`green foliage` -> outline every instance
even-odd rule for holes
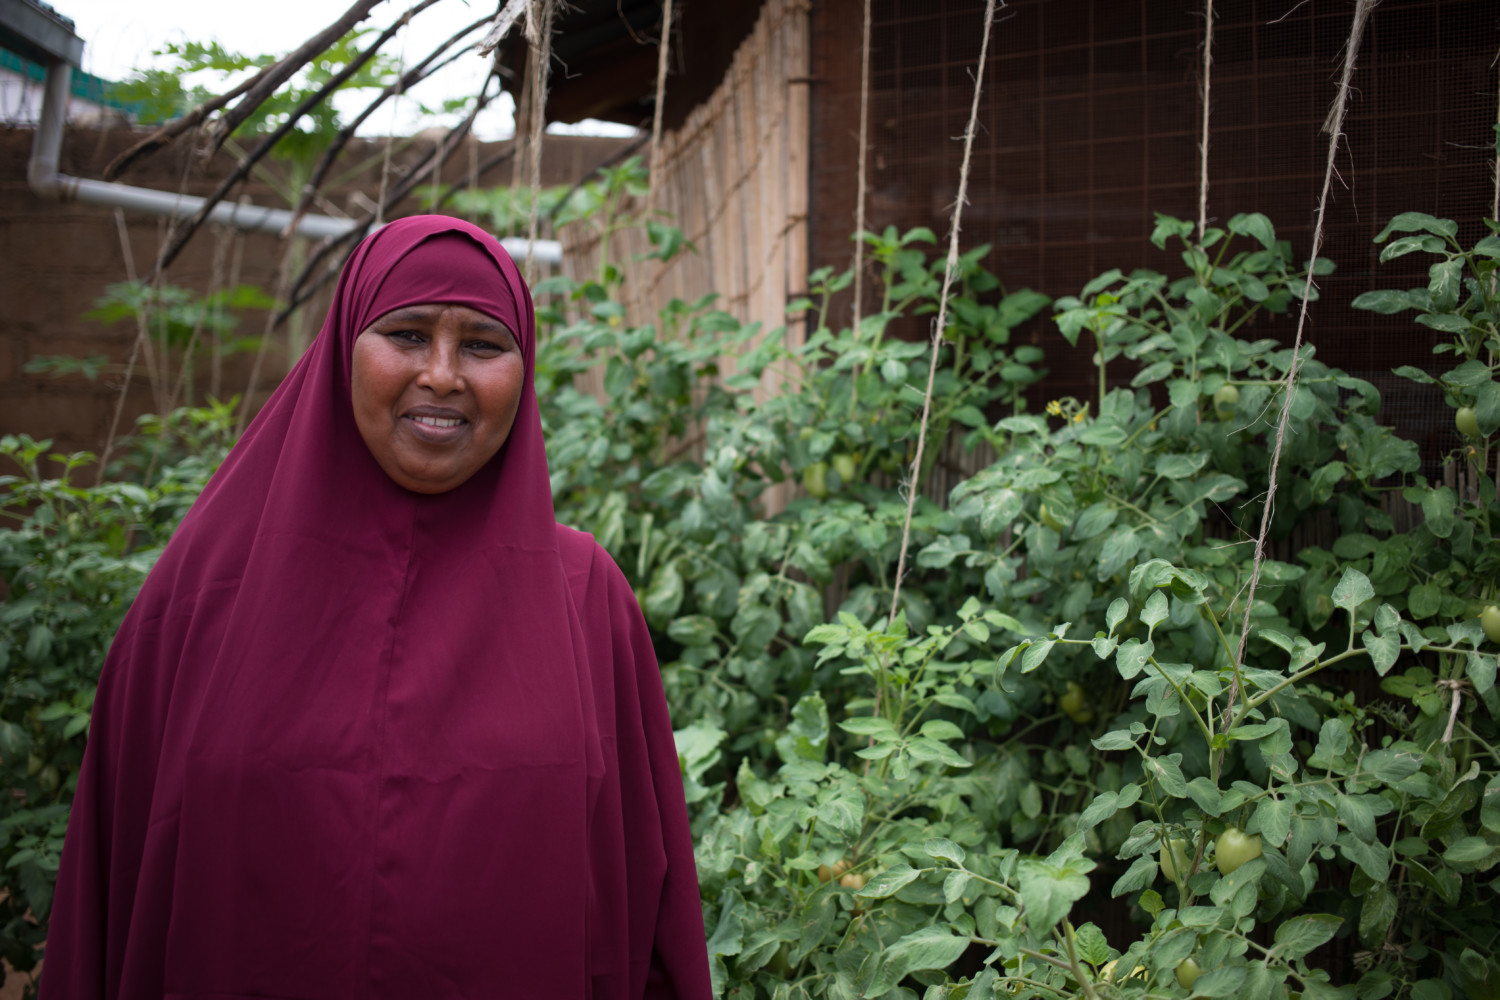
[[[244,310],[270,310],[276,303],[258,286],[240,284],[199,296],[190,289],[172,285],[158,285],[136,280],[110,284],[85,318],[107,325],[129,322],[150,337],[159,361],[154,377],[158,400],[172,400],[178,391],[189,404],[195,399],[196,358],[206,355],[221,358],[258,349],[261,339],[255,336],[233,336]],[[92,379],[110,367],[103,358],[75,359],[40,355],[28,362],[27,371],[48,371],[57,376],[77,371]]]
[[[607,259],[595,283],[554,282],[540,369],[559,517],[595,532],[634,580],[657,641],[682,750],[716,987],[724,997],[1354,996],[1380,997],[1483,995],[1496,976],[1485,872],[1499,859],[1493,782],[1496,657],[1471,615],[1495,595],[1494,484],[1473,502],[1417,479],[1418,452],[1379,422],[1375,387],[1306,356],[1294,392],[1272,540],[1319,515],[1339,525],[1337,541],[1262,564],[1244,659],[1235,656],[1289,353],[1268,329],[1309,287],[1267,218],[1246,215],[1190,244],[1190,223],[1160,218],[1156,242],[1181,244],[1185,275],[1107,273],[1055,308],[1064,337],[1092,336],[1100,368],[1133,381],[1085,403],[1061,398],[1033,416],[1020,403],[1042,354],[1010,336],[1048,303],[1033,292],[1006,293],[970,253],[940,361],[932,425],[938,441],[993,448],[997,458],[954,488],[947,508],[919,499],[899,616],[887,622],[928,348],[885,336],[895,318],[933,312],[939,268],[925,254],[930,232],[866,234],[882,278],[882,309],[857,331],[829,329],[826,303],[851,277],[825,270],[811,276],[806,340],[742,325],[705,302],[672,305],[654,326],[630,328],[613,292],[619,273]],[[1426,523],[1398,532],[1382,500],[1394,490],[1424,510]],[[1343,691],[1357,670],[1385,684],[1384,697]],[[603,400],[573,388],[575,377],[602,365]],[[1330,964],[1326,944],[1349,938],[1356,964]],[[1181,840],[1184,860],[1167,878],[1156,855]],[[1113,941],[1083,918],[1111,905]],[[1215,850],[1231,826],[1247,839]]]
[[[128,79],[112,86],[111,99],[139,106],[138,118],[144,123],[155,123],[177,118],[253,73],[275,62],[278,57],[268,54],[248,55],[229,50],[217,42],[203,43],[187,41],[168,43],[151,54],[164,62],[156,67],[136,70]],[[374,29],[355,29],[323,51],[254,111],[235,131],[237,137],[251,137],[272,131],[284,123],[292,111],[361,54],[363,45],[373,41]],[[322,151],[343,125],[337,111],[326,99],[313,107],[279,143],[271,155],[295,161],[308,161]],[[378,53],[338,87],[338,91],[378,91],[394,81],[400,74],[400,60]]]
[[[559,519],[595,533],[634,583],[661,658],[693,824],[716,991],[741,998],[1238,997],[1443,998],[1496,995],[1492,869],[1500,859],[1496,652],[1474,615],[1500,597],[1494,480],[1480,470],[1472,496],[1421,480],[1416,449],[1381,424],[1375,387],[1305,356],[1293,394],[1271,541],[1319,517],[1339,527],[1335,539],[1262,561],[1240,656],[1254,544],[1291,354],[1271,335],[1308,283],[1264,216],[1239,215],[1195,245],[1189,222],[1160,217],[1155,242],[1181,246],[1182,275],[1108,272],[1067,300],[1004,287],[982,267],[985,247],[965,255],[938,362],[928,453],[970,463],[942,505],[925,496],[938,465],[911,471],[930,348],[893,335],[904,318],[934,316],[942,271],[929,231],[866,233],[882,306],[855,330],[830,322],[830,301],[853,277],[823,268],[791,311],[806,334],[743,324],[708,299],[670,304],[651,326],[628,323],[610,236],[643,225],[660,260],[691,249],[665,220],[633,214],[645,177],[637,161],[606,172],[560,210],[595,228],[606,251],[591,280],[551,279],[539,287],[538,384]],[[4,446],[28,474],[4,480],[4,507],[20,524],[0,549],[9,595],[0,623],[8,692],[0,706],[0,758],[11,782],[0,950],[22,969],[39,939],[97,664],[146,567],[227,445],[229,406],[149,422],[102,488],[39,477],[40,444],[15,438]],[[1099,395],[1027,412],[1023,392],[1044,375],[1036,337],[1048,306],[1064,339],[1092,338],[1101,372]],[[898,614],[888,621],[908,493],[919,490]],[[1386,506],[1395,495],[1421,509],[1422,523],[1401,531]],[[1490,308],[1471,286],[1471,327]]]
[[[233,426],[232,404],[204,411],[181,410],[168,418],[177,442],[192,440],[194,446],[171,463],[157,463],[158,474],[149,485],[123,478],[87,488],[73,481],[78,470],[96,460],[89,453],[49,454],[50,443],[22,435],[0,438],[0,453],[21,472],[0,477],[0,513],[8,523],[0,535],[0,576],[7,595],[0,616],[0,778],[8,789],[0,805],[0,953],[16,970],[32,970],[43,940],[67,818],[81,760],[98,673],[116,629],[162,547],[228,449]],[[44,459],[62,466],[55,479],[42,472]],[[127,455],[149,446],[137,444]]]
[[[544,188],[534,194],[530,187],[501,186],[483,189],[466,188],[453,193],[451,203],[453,211],[467,215],[477,215],[487,220],[487,229],[497,236],[518,236],[527,234],[533,203],[535,201],[540,218],[544,220],[561,214],[560,201],[569,192],[567,187]],[[572,221],[564,217],[562,221]]]
[[[1472,432],[1460,425],[1460,432],[1471,439],[1465,453],[1471,461],[1479,457],[1478,439],[1493,438],[1500,426],[1500,325],[1500,222],[1484,220],[1491,233],[1466,250],[1457,240],[1457,223],[1410,211],[1394,217],[1374,241],[1385,244],[1380,255],[1381,263],[1419,251],[1439,259],[1430,266],[1428,286],[1405,291],[1382,289],[1363,293],[1352,302],[1353,307],[1388,315],[1414,309],[1416,322],[1438,333],[1432,352],[1454,354],[1458,363],[1446,372],[1435,375],[1407,365],[1395,371],[1422,384],[1438,384],[1448,404],[1458,409],[1467,409],[1474,423]],[[1389,240],[1396,233],[1409,233]]]

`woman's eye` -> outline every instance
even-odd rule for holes
[[[501,343],[486,341],[471,341],[466,345],[468,349],[474,352],[489,355],[501,353],[506,349]]]
[[[385,333],[387,337],[398,342],[408,344],[414,344],[423,342],[423,338],[421,334],[413,330],[396,330]]]

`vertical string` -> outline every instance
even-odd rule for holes
[[[866,227],[868,126],[869,71],[871,40],[871,0],[864,0],[861,66],[861,74],[856,221],[855,247],[853,263],[853,297],[852,330],[854,341],[858,344],[862,322],[863,288],[864,232]],[[851,410],[857,405],[859,389],[857,373],[851,389]]]
[[[530,139],[528,152],[530,157],[530,185],[531,201],[528,225],[528,248],[526,274],[528,285],[534,285],[537,278],[536,246],[540,222],[539,203],[541,188],[542,147],[546,121],[545,115],[550,58],[552,17],[553,11],[550,0],[536,0],[533,10],[533,24],[535,28],[534,57],[531,78]]]
[[[1200,167],[1198,213],[1198,242],[1201,246],[1205,236],[1207,216],[1207,203],[1209,184],[1210,102],[1210,80],[1212,60],[1214,13],[1213,0],[1205,0],[1205,31],[1203,47],[1201,106]]]
[[[1347,107],[1356,57],[1368,16],[1379,0],[1358,0],[1345,50],[1345,59],[1337,96],[1324,127],[1329,136],[1324,175],[1290,364],[1283,380],[1283,398],[1269,470],[1269,479],[1259,533],[1256,539],[1252,567],[1235,657],[1236,678],[1230,687],[1223,716],[1226,727],[1230,724],[1232,709],[1239,694],[1238,667],[1243,661],[1250,628],[1250,620],[1274,508],[1279,462],[1282,454],[1301,362],[1301,354],[1315,267],[1322,244],[1326,209]]]
[[[390,133],[386,140],[375,219],[373,224],[376,229],[384,225],[384,212],[392,159],[392,152],[397,134],[399,107],[404,94],[405,73],[404,64],[404,54],[407,36],[407,29],[404,25],[401,32],[401,44],[398,56],[397,82],[391,105],[392,125]]]
[[[650,144],[647,205],[648,215],[655,206],[658,176],[660,165],[660,149],[665,99],[665,85],[668,71],[674,0],[664,0],[661,33],[659,45],[656,85],[652,129]]]
[[[938,360],[941,349],[951,286],[959,263],[959,241],[962,210],[966,203],[973,142],[976,131],[981,91],[991,32],[998,0],[987,0],[981,48],[974,78],[974,88],[970,115],[964,137],[964,152],[961,165],[959,185],[950,226],[950,240],[937,318],[932,329],[930,366],[919,428],[918,442],[907,490],[907,505],[890,611],[890,620],[894,621],[898,613],[901,586],[908,553],[915,502],[920,489],[920,477]]]

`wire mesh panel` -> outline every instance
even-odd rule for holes
[[[1158,251],[1147,242],[1157,213],[1197,218],[1203,4],[1189,0],[1012,0],[993,29],[963,239],[965,247],[992,243],[988,265],[1010,289],[1033,287],[1054,296],[1072,293],[1109,267],[1183,271],[1175,251]],[[1419,443],[1430,466],[1457,443],[1446,406],[1389,372],[1400,364],[1428,364],[1438,335],[1399,316],[1352,311],[1347,303],[1369,288],[1426,284],[1425,263],[1417,254],[1380,266],[1372,239],[1394,213],[1417,210],[1456,219],[1464,242],[1477,240],[1493,202],[1500,6],[1489,0],[1401,0],[1376,7],[1360,50],[1353,98],[1325,229],[1325,253],[1339,269],[1321,283],[1308,334],[1322,359],[1376,383],[1386,399],[1386,418]],[[1221,222],[1237,212],[1263,211],[1299,254],[1307,254],[1327,146],[1323,124],[1334,94],[1353,9],[1350,0],[1217,0],[1211,82],[1208,216]],[[875,0],[873,7],[869,227],[929,225],[942,236],[956,188],[984,4],[979,0]],[[823,0],[814,6],[810,249],[813,264],[847,265],[852,256],[862,0]],[[1087,350],[1073,350],[1042,320],[1028,334],[1047,350],[1051,375],[1039,390],[1048,396],[1087,395],[1092,373]],[[1253,335],[1291,337],[1294,319],[1259,320]]]

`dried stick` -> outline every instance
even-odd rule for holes
[[[1213,0],[1205,0],[1205,30],[1203,53],[1201,98],[1202,108],[1200,150],[1200,168],[1199,191],[1198,242],[1201,246],[1205,236],[1207,217],[1207,202],[1209,186],[1210,102],[1210,77],[1212,61],[1213,30],[1214,18]]]
[[[203,102],[181,117],[173,120],[117,156],[105,168],[102,176],[105,181],[114,181],[123,170],[143,155],[153,153],[186,131],[196,126],[209,115],[244,93],[275,67],[268,66],[225,93]]]
[[[109,182],[115,180],[122,171],[142,156],[156,151],[183,133],[195,127],[211,114],[247,92],[260,89],[273,74],[280,74],[270,88],[271,92],[313,55],[321,51],[347,31],[346,27],[282,74],[282,67],[292,56],[266,67],[227,92],[203,102],[183,116],[164,125],[150,136],[126,150],[107,165],[102,177]],[[366,12],[382,0],[364,0],[355,7],[363,6]],[[353,13],[352,7],[341,20],[317,37],[321,38]],[[255,100],[256,107],[269,95],[269,90]],[[304,44],[298,52],[305,51],[317,38]],[[364,17],[362,13],[347,25],[350,27]],[[250,107],[241,118],[249,116]]]
[[[1250,620],[1274,508],[1279,463],[1283,450],[1301,358],[1300,351],[1303,341],[1316,262],[1321,248],[1327,203],[1338,151],[1356,57],[1368,17],[1379,0],[1357,0],[1349,37],[1346,44],[1345,59],[1337,95],[1324,128],[1330,133],[1322,188],[1319,200],[1312,245],[1290,363],[1283,380],[1284,394],[1271,461],[1268,486],[1263,508],[1260,530],[1255,543],[1252,568],[1234,664],[1236,668],[1243,663],[1250,627]],[[1239,693],[1238,670],[1231,684],[1222,718],[1226,729],[1231,723],[1231,713]]]
[[[240,183],[276,144],[290,132],[303,117],[361,69],[396,32],[405,27],[414,16],[439,0],[420,0],[377,37],[374,41],[315,92],[311,94],[289,113],[286,119],[247,154],[241,157],[234,170],[229,173],[206,199],[198,211],[178,233],[173,241],[163,252],[157,264],[157,268],[165,268],[173,261],[215,208],[236,184]]]
[[[894,621],[898,613],[901,587],[909,547],[912,520],[917,497],[937,366],[943,340],[950,291],[959,263],[959,245],[962,211],[966,202],[973,142],[976,131],[982,85],[992,27],[996,15],[997,0],[986,0],[982,43],[977,63],[970,117],[964,134],[964,149],[957,196],[950,225],[950,240],[937,318],[931,335],[931,355],[927,384],[920,421],[917,447],[912,466],[912,477],[908,487],[908,500],[890,610],[890,620]]]
[[[595,175],[599,171],[612,167],[623,161],[636,152],[649,141],[650,133],[642,132],[636,139],[601,162],[595,170]],[[579,180],[549,209],[546,217],[548,222],[552,222],[571,198],[575,194],[593,178],[591,174]]]
[[[295,280],[289,283],[288,304],[273,318],[272,327],[282,322],[321,288],[339,269],[331,269],[310,288],[303,288],[315,269],[338,247],[347,243],[357,243],[384,214],[404,199],[431,174],[440,157],[446,157],[469,132],[477,116],[493,98],[487,93],[489,81],[495,78],[493,73],[486,78],[474,108],[463,122],[450,131],[442,144],[427,152],[402,181],[346,233],[321,241],[305,263]],[[509,158],[511,151],[493,159],[491,167]]]
[[[220,115],[209,131],[206,148],[200,153],[205,159],[212,156],[236,128],[241,124],[283,83],[310,61],[331,46],[368,15],[369,11],[384,0],[357,0],[354,4],[338,19],[271,67],[244,95],[237,104]]]
[[[536,0],[531,24],[536,30],[533,44],[532,89],[532,101],[531,118],[532,134],[529,146],[531,200],[528,225],[528,257],[526,265],[527,284],[535,284],[537,273],[535,246],[539,232],[539,205],[543,144],[546,122],[546,106],[551,55],[551,39],[553,12],[552,0]]]
[[[320,157],[303,188],[299,201],[293,210],[294,220],[282,234],[283,238],[289,235],[296,222],[307,210],[337,158],[358,129],[392,96],[405,92],[417,83],[444,68],[456,59],[473,50],[473,45],[467,46],[434,64],[435,60],[460,40],[487,22],[489,18],[480,18],[452,36],[436,48],[423,60],[387,86],[353,119],[341,129]]]
[[[664,112],[666,79],[668,73],[673,9],[673,0],[664,0],[661,33],[658,45],[658,63],[649,156],[647,206],[648,215],[654,207],[657,184],[657,176],[660,163],[660,146]]]
[[[479,43],[479,51],[481,55],[488,55],[498,47],[515,23],[526,12],[527,0],[508,0],[494,18],[494,26]],[[485,17],[485,21],[492,20]]]
[[[247,380],[247,385],[242,397],[236,424],[236,437],[242,434],[247,426],[267,348],[273,330],[292,310],[288,309],[279,316],[273,310],[268,316]],[[289,268],[291,243],[283,244],[283,250],[278,263],[274,298],[279,298],[287,289],[287,276]]]
[[[146,311],[137,314],[137,334],[133,342],[126,364],[122,386],[117,398],[105,446],[100,453],[95,485],[102,485],[107,465],[115,442],[127,395],[138,357],[144,344],[149,359],[150,350],[148,317]],[[133,252],[123,212],[120,208],[114,208],[114,217],[128,279],[133,283],[136,279]]]
[[[515,145],[509,147],[484,161],[471,166],[469,175],[444,190],[434,206],[434,211],[443,206],[456,194],[465,189],[477,187],[482,176],[498,166],[510,160],[515,154]],[[476,152],[478,144],[476,140],[475,146]]]

